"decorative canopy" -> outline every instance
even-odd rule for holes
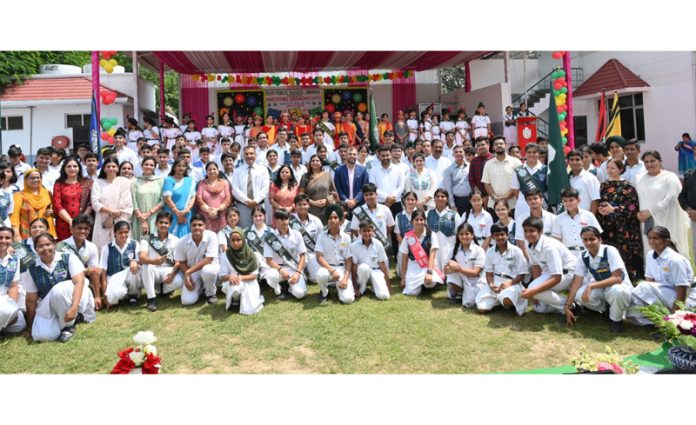
[[[485,51],[155,51],[150,55],[146,55],[143,59],[153,66],[157,66],[160,61],[170,68],[182,74],[213,73],[256,73],[297,72],[301,73],[343,70],[397,69],[416,71],[462,65],[467,61],[477,59],[489,53]]]

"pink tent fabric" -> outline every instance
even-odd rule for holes
[[[181,84],[182,86],[181,93],[182,115],[190,113],[192,118],[196,121],[197,127],[200,130],[205,124],[205,117],[212,111],[208,111],[209,107],[208,96],[208,86],[207,81],[193,81],[189,76],[181,75]]]
[[[392,85],[392,100],[393,120],[395,123],[398,110],[404,111],[409,107],[413,106],[416,102],[416,85],[415,76],[413,75],[408,78],[394,81]]]

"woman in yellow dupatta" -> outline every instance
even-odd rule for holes
[[[30,223],[35,219],[40,217],[46,219],[49,225],[49,233],[55,237],[55,233],[51,194],[42,184],[42,177],[40,171],[35,168],[27,170],[24,174],[24,190],[14,194],[14,209],[10,217],[11,224],[15,232],[15,240],[19,241],[30,237]]]

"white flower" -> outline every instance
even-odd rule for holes
[[[692,329],[694,324],[690,321],[688,320],[684,320],[677,326],[680,328],[684,330],[690,330]]]
[[[134,342],[139,345],[148,345],[152,344],[157,341],[157,339],[152,331],[139,331],[133,338]]]
[[[157,355],[157,348],[153,345],[145,345],[143,351],[147,354],[151,354],[155,356]]]
[[[129,357],[134,363],[136,367],[141,367],[144,362],[145,356],[145,352],[134,351],[130,353],[129,352]]]

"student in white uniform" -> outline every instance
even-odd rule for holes
[[[417,119],[417,113],[414,109],[408,112],[409,116],[408,120],[406,121],[406,125],[408,129],[409,135],[409,142],[414,142],[418,138],[419,130],[419,123]]]
[[[75,325],[83,321],[88,322],[94,322],[96,318],[92,293],[84,288],[84,268],[81,261],[72,253],[57,253],[55,249],[55,239],[48,232],[37,236],[34,240],[38,257],[28,268],[28,272],[21,275],[26,292],[27,326],[31,331],[33,341],[48,341],[57,340],[61,342],[66,342],[72,338],[76,332]]]
[[[485,251],[475,243],[475,230],[471,224],[464,222],[458,226],[456,234],[457,240],[452,251],[449,256],[450,259],[445,267],[445,272],[447,276],[448,292],[448,298],[456,302],[460,300],[463,307],[470,308],[474,306],[477,294],[485,286],[485,282],[482,272],[485,262]]]
[[[102,305],[102,295],[106,288],[101,286],[101,269],[99,266],[99,252],[97,246],[92,242],[87,239],[92,229],[94,222],[91,216],[87,214],[81,214],[72,219],[71,237],[59,243],[56,247],[57,250],[63,252],[70,252],[76,255],[82,262],[85,268],[85,278],[88,280],[93,292],[95,305],[95,310],[100,310]]]
[[[325,211],[325,218],[328,224],[327,230],[321,232],[318,237],[315,251],[317,261],[320,267],[317,273],[317,282],[320,288],[319,301],[322,305],[328,302],[329,286],[336,286],[339,300],[344,304],[351,304],[355,299],[355,289],[350,278],[352,267],[350,252],[351,237],[340,229],[344,216],[343,211],[339,205],[334,204],[327,207]]]
[[[658,302],[668,309],[673,312],[678,309],[675,303],[677,301],[685,302],[694,277],[693,270],[689,261],[678,252],[668,229],[662,226],[655,226],[648,233],[648,242],[651,249],[647,255],[645,275],[645,280],[637,285],[632,292],[631,303],[627,315],[629,321],[640,326],[644,326],[653,324],[639,311],[640,307],[648,306]]]
[[[239,305],[239,313],[246,315],[256,314],[263,308],[265,299],[260,293],[258,278],[259,266],[254,252],[247,244],[242,230],[236,226],[229,236],[229,247],[224,253],[220,255],[222,290],[226,295],[226,310],[230,311]]]
[[[160,211],[156,217],[156,232],[142,236],[140,243],[139,259],[142,266],[141,277],[144,286],[148,292],[148,301],[147,308],[151,311],[157,311],[155,293],[169,294],[183,286],[183,276],[178,269],[178,264],[174,262],[174,251],[180,239],[168,232],[173,218],[172,214],[166,211]]]
[[[594,175],[583,169],[583,153],[577,150],[574,150],[567,154],[567,160],[570,167],[569,182],[572,187],[578,190],[580,198],[580,208],[581,208],[596,214],[600,196],[599,192],[600,186],[599,180]]]
[[[203,292],[209,305],[217,302],[216,293],[217,289],[216,284],[220,269],[218,258],[219,250],[219,245],[216,234],[212,231],[205,229],[205,220],[198,214],[194,214],[190,220],[191,233],[181,238],[174,251],[175,266],[183,273],[184,281],[181,290],[181,301],[183,305],[192,305],[196,303]]]
[[[532,271],[532,280],[527,289],[523,290],[521,296],[525,299],[534,301],[534,310],[538,313],[556,313],[563,314],[565,309],[566,297],[560,293],[569,288],[577,261],[575,257],[560,241],[543,235],[544,225],[542,219],[535,217],[528,217],[522,224],[527,245],[527,251]]]
[[[600,233],[603,231],[596,218],[592,213],[579,207],[579,192],[575,189],[571,187],[562,190],[561,195],[562,200],[565,211],[558,215],[554,221],[552,229],[552,235],[563,243],[576,257],[579,261],[582,253],[585,249],[581,235],[581,230],[589,225],[599,229]]]
[[[423,287],[432,288],[438,283],[444,283],[444,276],[437,265],[436,257],[439,246],[437,237],[426,227],[426,217],[424,211],[417,209],[412,213],[411,220],[414,229],[406,233],[399,248],[399,253],[402,257],[401,268],[401,285],[404,295],[420,295]]]
[[[468,223],[474,228],[476,243],[484,249],[484,253],[489,246],[491,236],[490,229],[493,223],[493,219],[489,212],[483,208],[484,203],[482,195],[479,189],[475,188],[472,192],[469,199],[471,209],[466,212],[462,218],[462,221]]]
[[[477,113],[472,119],[473,135],[474,139],[481,137],[488,137],[491,131],[491,122],[490,118],[486,113],[484,104],[480,101],[477,107]]]
[[[11,227],[2,226],[0,229],[0,333],[21,333],[26,327],[26,321],[19,303],[19,293],[20,265],[19,258],[14,254],[9,254],[8,249],[12,244],[14,232]]]
[[[225,215],[227,223],[217,234],[220,251],[221,254],[225,252],[229,246],[229,238],[231,234],[234,229],[239,227],[239,211],[236,207],[232,206],[225,209]]]
[[[258,279],[260,283],[266,281],[266,275],[270,268],[266,262],[264,255],[264,243],[265,233],[271,230],[266,224],[266,217],[265,208],[258,206],[252,210],[252,216],[253,224],[249,228],[245,229],[245,236],[247,244],[250,246],[255,253],[259,270]]]
[[[371,283],[373,291],[377,299],[384,300],[389,299],[390,295],[389,278],[389,271],[387,265],[387,256],[384,248],[380,241],[373,238],[374,224],[368,221],[362,221],[359,226],[360,236],[350,245],[350,256],[352,260],[352,271],[351,273],[357,297],[361,296],[365,293],[368,282]]]
[[[510,216],[510,209],[506,200],[498,199],[494,205],[494,211],[496,215],[498,220],[493,224],[497,224],[506,227],[508,234],[508,239],[512,244],[516,244],[515,238],[516,224],[515,220]],[[494,238],[491,231],[491,238]],[[491,246],[494,244],[491,242]]]
[[[288,292],[298,299],[303,299],[307,292],[306,281],[303,273],[306,263],[306,249],[301,233],[289,227],[290,215],[287,211],[279,209],[274,212],[274,222],[277,230],[271,230],[265,234],[264,243],[264,256],[270,269],[265,276],[270,287],[274,289],[279,300],[286,300]]]
[[[294,207],[295,213],[290,214],[290,227],[300,233],[307,249],[305,271],[308,276],[310,282],[317,282],[317,273],[319,269],[315,252],[314,252],[317,245],[318,236],[322,232],[323,228],[321,219],[309,213],[309,197],[304,194],[297,194],[294,199]]]
[[[541,218],[543,225],[543,234],[551,237],[556,216],[542,208],[543,202],[542,192],[537,189],[530,189],[525,195],[525,199],[530,208],[529,214],[518,215],[516,220],[515,231],[515,239],[518,246],[523,252],[528,260],[526,240],[522,224],[527,218],[532,217]]]
[[[502,305],[505,309],[514,308],[517,314],[521,316],[526,313],[528,306],[528,300],[522,298],[521,294],[524,288],[522,282],[528,270],[528,265],[521,250],[515,245],[509,241],[508,229],[505,225],[494,224],[491,230],[494,243],[488,250],[485,257],[484,270],[487,285],[476,295],[476,305],[479,313],[487,313],[497,306]],[[500,201],[507,205],[506,201]]]
[[[466,114],[463,109],[458,111],[458,118],[455,124],[456,133],[455,136],[455,141],[457,145],[462,145],[465,141],[470,140],[470,126],[466,118]]]
[[[630,303],[633,287],[629,279],[627,270],[618,250],[613,246],[602,244],[601,231],[593,226],[586,226],[581,231],[582,241],[586,249],[578,260],[564,310],[568,325],[572,326],[578,312],[577,304],[589,309],[601,313],[607,312],[610,320],[610,331],[615,333],[623,331],[622,322]]]
[[[353,211],[353,216],[351,222],[351,230],[354,237],[358,237],[359,223],[363,221],[367,221],[373,224],[375,238],[381,243],[386,251],[390,250],[391,235],[395,224],[392,213],[389,207],[377,203],[377,186],[373,183],[366,183],[361,188],[365,202],[364,204],[356,207]]]
[[[105,285],[105,296],[108,307],[116,305],[123,299],[129,296],[129,305],[133,307],[137,304],[137,298],[143,286],[140,274],[139,257],[140,247],[138,241],[130,239],[130,224],[126,221],[119,221],[114,224],[114,240],[103,247],[100,256],[100,262],[99,266],[102,271],[101,279],[103,288]]]

